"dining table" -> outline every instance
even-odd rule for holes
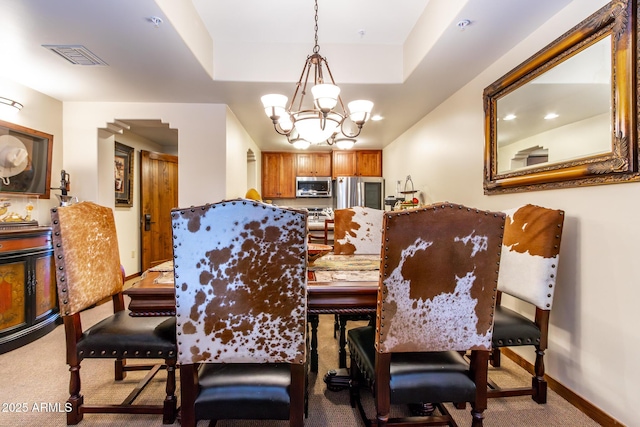
[[[318,372],[318,350],[317,331],[319,323],[319,315],[325,314],[336,315],[374,315],[376,310],[380,256],[362,255],[335,255],[329,252],[309,263],[307,271],[308,278],[307,287],[307,312],[310,329],[310,368],[312,372]],[[123,292],[131,299],[128,308],[131,316],[139,317],[152,316],[175,316],[175,289],[173,263],[168,261],[151,268],[143,273],[137,281]],[[339,339],[339,368],[346,368],[346,359],[345,324],[341,321]]]

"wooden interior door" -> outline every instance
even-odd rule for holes
[[[171,209],[178,206],[178,157],[176,156],[142,150],[140,162],[141,178],[141,220],[141,272],[161,263],[172,259],[172,234],[170,213]]]

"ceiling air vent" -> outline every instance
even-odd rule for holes
[[[41,45],[45,48],[59,55],[73,64],[85,66],[107,66],[108,64],[82,45]]]

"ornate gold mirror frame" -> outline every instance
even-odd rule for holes
[[[634,181],[640,180],[637,134],[637,71],[637,0],[613,0],[608,4],[485,89],[484,94],[485,126],[485,149],[484,188],[485,194],[495,194]],[[608,49],[609,40],[611,58],[610,113],[606,112],[606,117],[610,117],[610,125],[605,130],[605,139],[610,135],[611,143],[604,141],[605,148],[602,152],[582,154],[561,160],[553,160],[551,155],[541,163],[518,167],[498,167],[499,145],[500,126],[505,126],[504,118],[498,117],[498,104],[506,96],[524,90],[523,86],[551,71],[555,67],[600,42]],[[561,131],[565,135],[573,129],[579,132],[586,130],[579,121]],[[539,134],[536,141],[546,141],[546,134]],[[533,144],[529,151],[542,147]],[[502,158],[500,162],[511,161]]]

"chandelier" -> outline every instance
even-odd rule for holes
[[[325,142],[330,145],[336,144],[339,148],[347,149],[352,147],[364,124],[370,118],[373,102],[366,100],[356,100],[349,103],[346,110],[340,95],[340,88],[336,85],[327,61],[324,57],[319,54],[318,35],[318,2],[315,0],[315,43],[312,54],[307,57],[299,80],[296,85],[292,100],[287,107],[288,98],[284,95],[276,94],[269,94],[261,97],[266,115],[270,118],[277,133],[286,136],[288,141],[297,148],[303,149],[307,148],[312,144],[319,144]],[[313,75],[313,84],[311,91],[313,98],[313,105],[307,105],[303,103],[311,75]],[[329,81],[325,80],[325,67]]]

